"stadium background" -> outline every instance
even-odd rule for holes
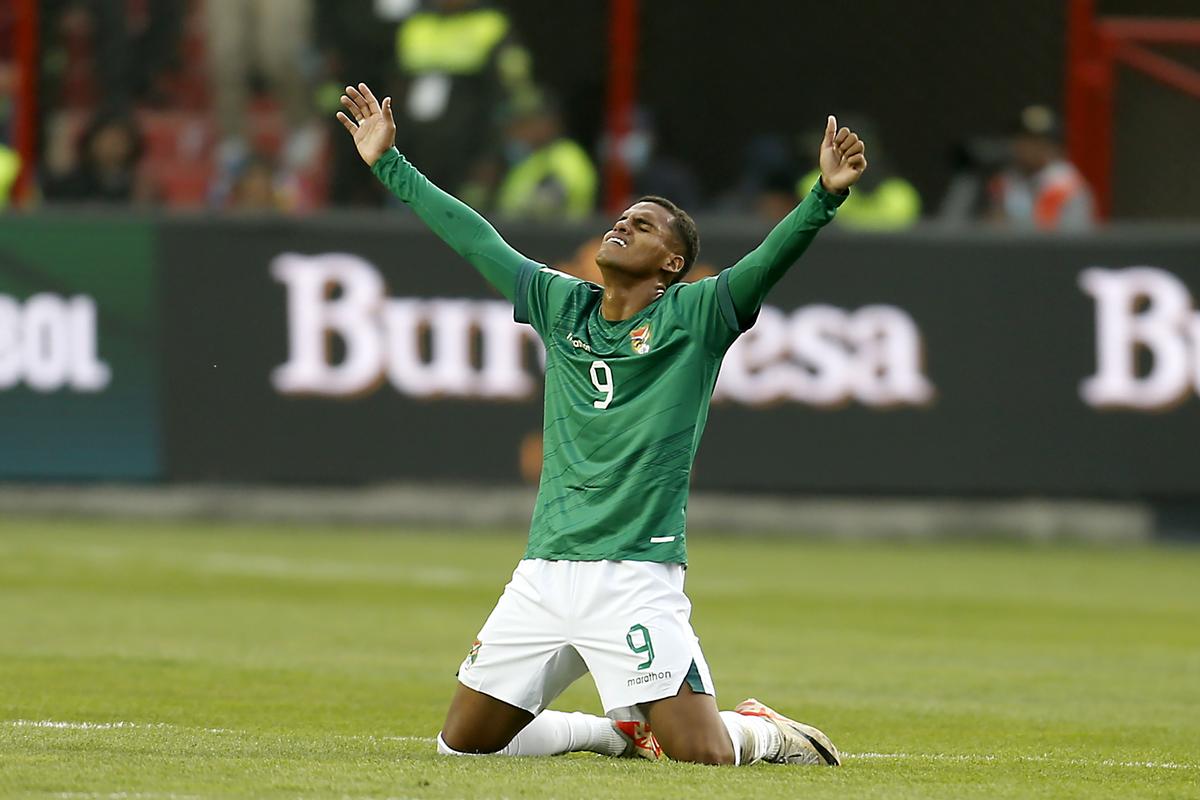
[[[528,71],[520,88],[470,96],[486,126],[478,201],[516,247],[554,266],[595,280],[589,253],[652,163],[688,194],[702,233],[701,277],[735,261],[797,197],[813,162],[812,132],[830,112],[871,132],[872,167],[905,182],[920,199],[920,217],[825,230],[727,361],[694,474],[692,591],[714,669],[733,691],[758,691],[746,664],[786,703],[802,704],[846,734],[853,771],[811,792],[897,796],[1187,796],[1196,774],[1200,480],[1192,447],[1200,433],[1200,159],[1200,10],[1186,0],[741,4],[622,0],[425,4],[446,15],[495,8]],[[343,82],[369,78],[398,100],[419,81],[402,66],[400,31],[422,4],[391,0],[319,4],[292,86],[248,70],[244,141],[231,151],[217,115],[209,7],[203,0],[12,0],[0,6],[0,358],[0,676],[0,794],[372,795],[459,796],[497,777],[478,765],[449,778],[426,756],[455,664],[519,553],[540,461],[540,349],[477,275],[372,186],[328,104]],[[1065,154],[1092,187],[1096,222],[1071,231],[1001,220],[987,208],[1024,108],[1049,107]],[[513,119],[551,114],[595,175],[587,202],[504,208]],[[141,141],[114,185],[85,170],[90,126],[116,118]],[[643,786],[639,773],[603,775],[503,772],[497,796],[549,781],[577,793]],[[664,796],[729,791],[683,771],[654,779]],[[223,759],[242,752],[262,769],[226,762],[204,778],[186,768],[196,746]],[[796,624],[786,609],[809,600],[810,585],[827,631]],[[821,653],[831,671],[793,677],[799,654]],[[574,688],[566,705],[595,704],[586,686]],[[788,785],[744,783],[741,789],[770,796]],[[286,104],[289,92],[303,97],[299,124]],[[656,162],[637,158],[652,130]]]
[[[693,205],[706,233],[700,275],[732,262],[770,227],[771,205],[805,173],[815,109],[843,110],[878,133],[876,167],[901,177],[922,197],[923,218],[880,234],[831,229],[778,294],[780,308],[733,355],[696,472],[698,489],[768,493],[1103,498],[1180,507],[1197,489],[1184,444],[1196,435],[1197,340],[1188,331],[1199,249],[1191,162],[1169,152],[1200,130],[1191,84],[1113,61],[1111,132],[1111,169],[1088,176],[1107,225],[1055,235],[948,210],[956,185],[1000,167],[1017,112],[1036,102],[1078,117],[1090,90],[1077,75],[1098,69],[1071,42],[1139,12],[1142,35],[1178,73],[1189,70],[1188,23],[1171,4],[1076,3],[981,6],[968,15],[951,4],[924,3],[919,19],[895,3],[871,6],[862,31],[838,35],[840,10],[778,4],[731,18],[715,6],[578,3],[551,16],[520,2],[501,9],[511,38],[520,42],[534,91],[554,99],[565,133],[591,155],[601,180],[584,221],[491,209],[502,227],[527,253],[590,278],[587,250],[631,179],[622,149],[605,146],[653,118],[658,147],[700,186]],[[492,294],[399,209],[341,208],[338,171],[364,176],[348,145],[317,117],[338,58],[308,72],[307,126],[320,135],[308,162],[287,169],[280,163],[296,131],[252,68],[249,145],[275,165],[273,208],[241,209],[223,160],[203,3],[121,3],[127,40],[173,9],[175,53],[161,72],[119,91],[104,87],[103,3],[15,4],[9,8],[8,129],[24,160],[3,234],[7,377],[0,404],[6,420],[0,470],[9,480],[368,484],[381,481],[443,481],[511,485],[536,479],[537,351],[478,318]],[[474,310],[423,305],[404,330],[358,338],[379,363],[353,391],[282,387],[269,376],[290,361],[294,342],[320,339],[329,350],[319,368],[332,380],[357,348],[335,324],[290,317],[284,306],[301,295],[272,265],[294,251],[336,284],[321,258],[338,252],[360,256],[391,299],[459,298]],[[55,150],[104,114],[121,114],[140,128],[146,144],[132,172],[153,191],[100,205],[95,198],[56,196]],[[342,7],[359,47],[369,31],[387,56],[413,8],[365,3]],[[49,293],[49,304],[94,303],[91,331],[28,308],[30,298]],[[1097,267],[1127,279],[1106,306],[1082,276]],[[105,384],[85,387],[73,373],[86,344],[87,335]],[[507,369],[522,389],[497,395],[485,384]],[[1084,383],[1099,379],[1103,360],[1112,395],[1087,398]],[[404,92],[403,68],[371,68]],[[31,37],[41,57],[32,77],[23,72]],[[1156,286],[1144,287],[1134,267],[1156,269]],[[315,30],[311,52],[338,52]],[[970,153],[986,153],[997,163],[973,164]],[[987,30],[988,48],[965,30]],[[1067,150],[1082,165],[1096,154]],[[1099,352],[1105,329],[1118,341]]]

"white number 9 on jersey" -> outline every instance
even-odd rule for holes
[[[590,368],[591,381],[597,390],[604,393],[606,397],[594,401],[594,407],[600,409],[606,409],[610,404],[613,398],[614,389],[612,371],[605,361],[598,360],[593,362]]]

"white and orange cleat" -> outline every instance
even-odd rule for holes
[[[627,747],[620,757],[625,758],[639,757],[654,761],[662,759],[662,749],[650,728],[649,723],[638,721],[613,721],[614,728],[621,737],[627,741]]]
[[[829,738],[820,730],[812,726],[792,720],[753,698],[749,698],[736,706],[734,711],[742,715],[762,717],[770,721],[779,729],[782,740],[779,755],[767,760],[774,763],[793,763],[837,766],[841,764],[840,754]]]

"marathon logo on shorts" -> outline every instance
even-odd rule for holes
[[[662,680],[669,680],[672,676],[671,670],[662,672],[648,672],[627,680],[627,687],[632,687]]]

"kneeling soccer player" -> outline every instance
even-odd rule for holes
[[[722,357],[738,335],[752,326],[765,296],[828,221],[866,167],[863,141],[829,117],[819,156],[821,179],[805,199],[757,248],[718,276],[682,283],[700,249],[695,225],[688,215],[665,198],[645,197],[628,208],[605,235],[596,257],[604,287],[553,270],[516,252],[473,210],[433,185],[397,152],[390,97],[379,103],[365,84],[347,88],[338,116],[373,172],[437,234],[515,305],[515,320],[532,325],[546,345],[544,462],[527,550],[459,671],[459,684],[437,744],[445,754],[548,755],[578,750],[715,764],[747,764],[760,761],[837,765],[839,752],[821,731],[783,716],[753,699],[718,713],[711,676],[690,621],[690,602],[684,593],[685,519],[690,473]],[[545,710],[566,687],[590,670],[609,718]]]

